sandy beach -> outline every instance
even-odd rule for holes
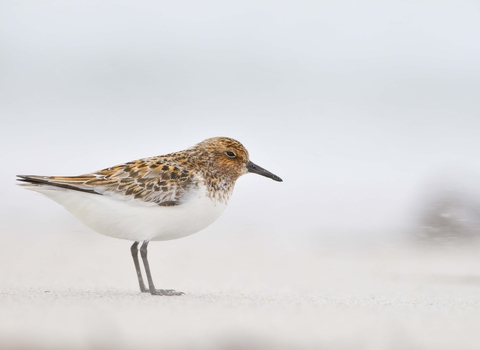
[[[7,349],[349,349],[480,349],[480,298],[479,245],[442,247],[420,246],[403,241],[357,245],[321,240],[293,244],[289,239],[272,239],[267,236],[243,236],[239,233],[229,237],[216,228],[179,241],[151,243],[150,256],[154,277],[159,287],[176,289],[187,293],[180,297],[160,297],[139,293],[129,250],[129,242],[107,238],[96,234],[78,225],[70,232],[58,232],[23,239],[1,236],[0,271],[0,349]]]

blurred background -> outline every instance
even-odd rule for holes
[[[0,147],[3,166],[0,170],[0,231],[3,286],[14,296],[19,290],[58,287],[58,296],[70,288],[127,289],[135,297],[135,278],[129,258],[128,243],[97,235],[79,223],[54,202],[15,186],[15,174],[76,175],[135,159],[181,150],[211,136],[228,136],[239,140],[249,149],[251,160],[283,178],[283,184],[251,175],[240,178],[228,208],[217,222],[199,234],[181,240],[152,245],[152,260],[158,254],[156,273],[199,297],[216,289],[239,296],[240,290],[277,292],[281,290],[290,295],[396,298],[399,288],[414,299],[422,294],[467,298],[478,312],[480,209],[480,40],[480,5],[473,1],[395,1],[385,2],[321,1],[76,1],[1,1],[0,6]],[[379,342],[355,333],[369,347],[390,348],[409,333],[410,343],[422,349],[433,337],[421,337],[407,315]],[[304,338],[292,331],[292,345],[301,339],[346,349],[350,344],[340,332],[331,337]],[[26,328],[4,317],[0,329],[14,345]],[[465,329],[445,339],[446,324],[430,330],[451,346],[459,339],[479,340]],[[40,332],[37,339],[48,339],[47,345],[83,344],[77,332],[60,344],[50,328]],[[231,269],[209,275],[190,271],[185,257],[216,270],[220,261]],[[287,314],[294,320],[316,324],[318,315]],[[2,305],[16,315],[18,304],[6,302]],[[461,314],[459,324],[469,325],[470,315]],[[371,267],[387,269],[373,279]],[[57,327],[62,324],[60,314],[50,315]],[[252,341],[247,347],[266,348],[265,343]],[[124,264],[129,273],[119,274],[117,264]],[[358,284],[342,284],[356,275]],[[330,309],[321,323],[329,326]],[[352,329],[364,322],[354,318]],[[383,319],[371,319],[372,327]],[[227,347],[239,346],[235,339]],[[247,316],[241,325],[251,324]]]

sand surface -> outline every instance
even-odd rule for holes
[[[480,349],[480,249],[479,245],[439,247],[422,247],[404,242],[349,244],[316,240],[298,242],[289,238],[273,239],[269,236],[242,236],[241,231],[228,236],[218,228],[177,241],[152,243],[149,252],[150,262],[157,287],[184,291],[186,295],[179,297],[161,297],[139,293],[129,250],[130,243],[101,236],[78,226],[71,232],[58,232],[23,237],[0,234],[0,349],[386,349]]]

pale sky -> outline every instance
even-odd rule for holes
[[[473,1],[421,1],[360,2],[342,1],[259,2],[185,1],[93,1],[71,2],[5,1],[0,4],[0,146],[4,166],[0,170],[1,232],[24,231],[44,220],[70,215],[55,203],[14,186],[14,174],[76,175],[138,158],[180,150],[211,136],[228,136],[239,139],[249,150],[253,161],[284,178],[284,184],[251,175],[238,181],[233,199],[218,225],[258,228],[297,234],[329,231],[347,232],[404,228],[410,224],[425,187],[444,173],[459,174],[458,181],[480,174],[480,40],[480,4]],[[473,181],[471,191],[479,191]]]

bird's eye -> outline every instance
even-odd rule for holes
[[[236,153],[232,151],[226,151],[225,154],[230,158],[236,158]]]

